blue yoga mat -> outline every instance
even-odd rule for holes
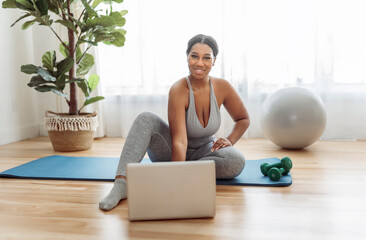
[[[115,174],[118,164],[119,158],[85,157],[73,157],[54,155],[35,160],[0,173],[0,177],[28,179],[42,179],[65,180],[78,180],[101,181],[114,181]],[[239,176],[230,180],[217,179],[217,185],[226,185],[269,186],[288,186],[292,184],[292,179],[291,174],[284,176],[278,181],[272,181],[267,177],[263,176],[260,170],[260,165],[265,162],[270,164],[281,161],[277,158],[265,158],[267,159],[253,160],[247,160],[245,168]],[[151,163],[150,159],[145,158],[141,163]]]

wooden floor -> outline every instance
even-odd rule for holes
[[[366,141],[320,141],[305,150],[295,151],[281,150],[265,139],[247,139],[241,141],[236,145],[245,155],[247,159],[290,156],[294,162],[293,175],[293,184],[288,187],[259,187],[217,186],[217,204],[216,217],[211,219],[129,222],[127,212],[127,201],[122,201],[113,211],[105,212],[98,209],[98,201],[109,192],[113,183],[107,182],[32,180],[0,179],[0,239],[160,239],[306,239],[366,239]],[[96,139],[91,150],[71,153],[54,152],[47,137],[41,137],[33,139],[0,146],[0,172],[40,157],[56,154],[75,156],[119,157],[124,140],[119,138],[110,138]]]

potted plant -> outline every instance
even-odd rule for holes
[[[50,29],[60,41],[60,46],[58,50],[63,56],[62,60],[56,59],[56,50],[45,52],[42,57],[42,66],[36,66],[32,64],[21,65],[21,71],[32,76],[28,85],[40,92],[52,92],[64,98],[69,106],[69,113],[62,113],[46,112],[45,121],[45,127],[49,134],[53,146],[56,151],[73,151],[89,149],[93,140],[93,132],[97,127],[96,113],[82,113],[82,109],[86,106],[105,98],[101,96],[92,96],[91,94],[96,88],[99,82],[99,75],[91,74],[86,80],[86,76],[94,64],[94,57],[87,51],[93,46],[97,46],[99,42],[120,47],[124,46],[126,30],[122,29],[125,23],[126,10],[118,11],[113,11],[112,4],[120,4],[124,0],[6,0],[2,2],[2,8],[11,8],[21,10],[24,14],[15,21],[11,26],[24,19],[28,19],[22,25],[23,31],[36,23]],[[57,24],[67,29],[67,36],[63,37],[58,34],[53,27]],[[77,96],[78,88],[84,93],[85,97],[83,104],[79,107]],[[98,10],[101,3],[109,5],[105,10]],[[69,94],[65,93],[65,88],[68,84]]]

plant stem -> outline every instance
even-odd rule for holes
[[[83,58],[84,56],[85,55],[92,45],[90,43],[87,48],[82,55],[77,63],[78,65],[79,63]]]
[[[82,109],[83,109],[85,105],[84,105],[79,109],[79,113],[80,113]]]
[[[62,19],[66,20],[66,19],[63,9],[61,2],[58,0],[57,3],[60,11],[62,15]]]
[[[73,67],[70,69],[69,74],[69,79],[71,80],[75,78],[75,68],[76,64],[75,47],[75,36],[73,30],[68,28],[68,30],[69,48],[68,46],[70,56],[73,57],[74,61]],[[70,94],[69,115],[78,115],[78,111],[77,107],[78,103],[77,98],[77,87],[75,82],[71,82],[73,83],[70,83]],[[70,0],[67,0],[67,11],[68,15],[73,16],[73,15],[70,10]]]
[[[79,22],[80,20],[84,14],[86,10],[87,9],[83,9],[83,10],[78,19]]]
[[[59,36],[54,30],[51,26],[49,26],[52,31],[60,41],[63,45],[64,47],[68,49],[68,47],[62,40]]]

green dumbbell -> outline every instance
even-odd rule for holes
[[[281,159],[282,169],[283,167],[284,171],[282,175],[287,175],[290,171],[292,168],[292,162],[290,158],[289,157],[285,157]]]
[[[284,169],[284,173],[283,171],[282,175],[287,175],[290,171],[292,168],[292,162],[290,158],[289,157],[285,157],[281,159],[281,165],[283,166],[279,167]]]
[[[260,168],[263,175],[266,176],[268,175],[268,171],[272,168],[274,167],[277,168],[283,168],[284,170],[284,171],[283,175],[287,175],[292,167],[292,162],[290,158],[288,157],[283,157],[280,162],[276,163],[269,165],[271,164],[265,163],[261,164]]]
[[[284,176],[285,170],[284,168],[278,168],[274,167],[272,168],[268,171],[268,175],[270,179],[270,180],[275,181],[279,181],[282,176],[283,174]]]

